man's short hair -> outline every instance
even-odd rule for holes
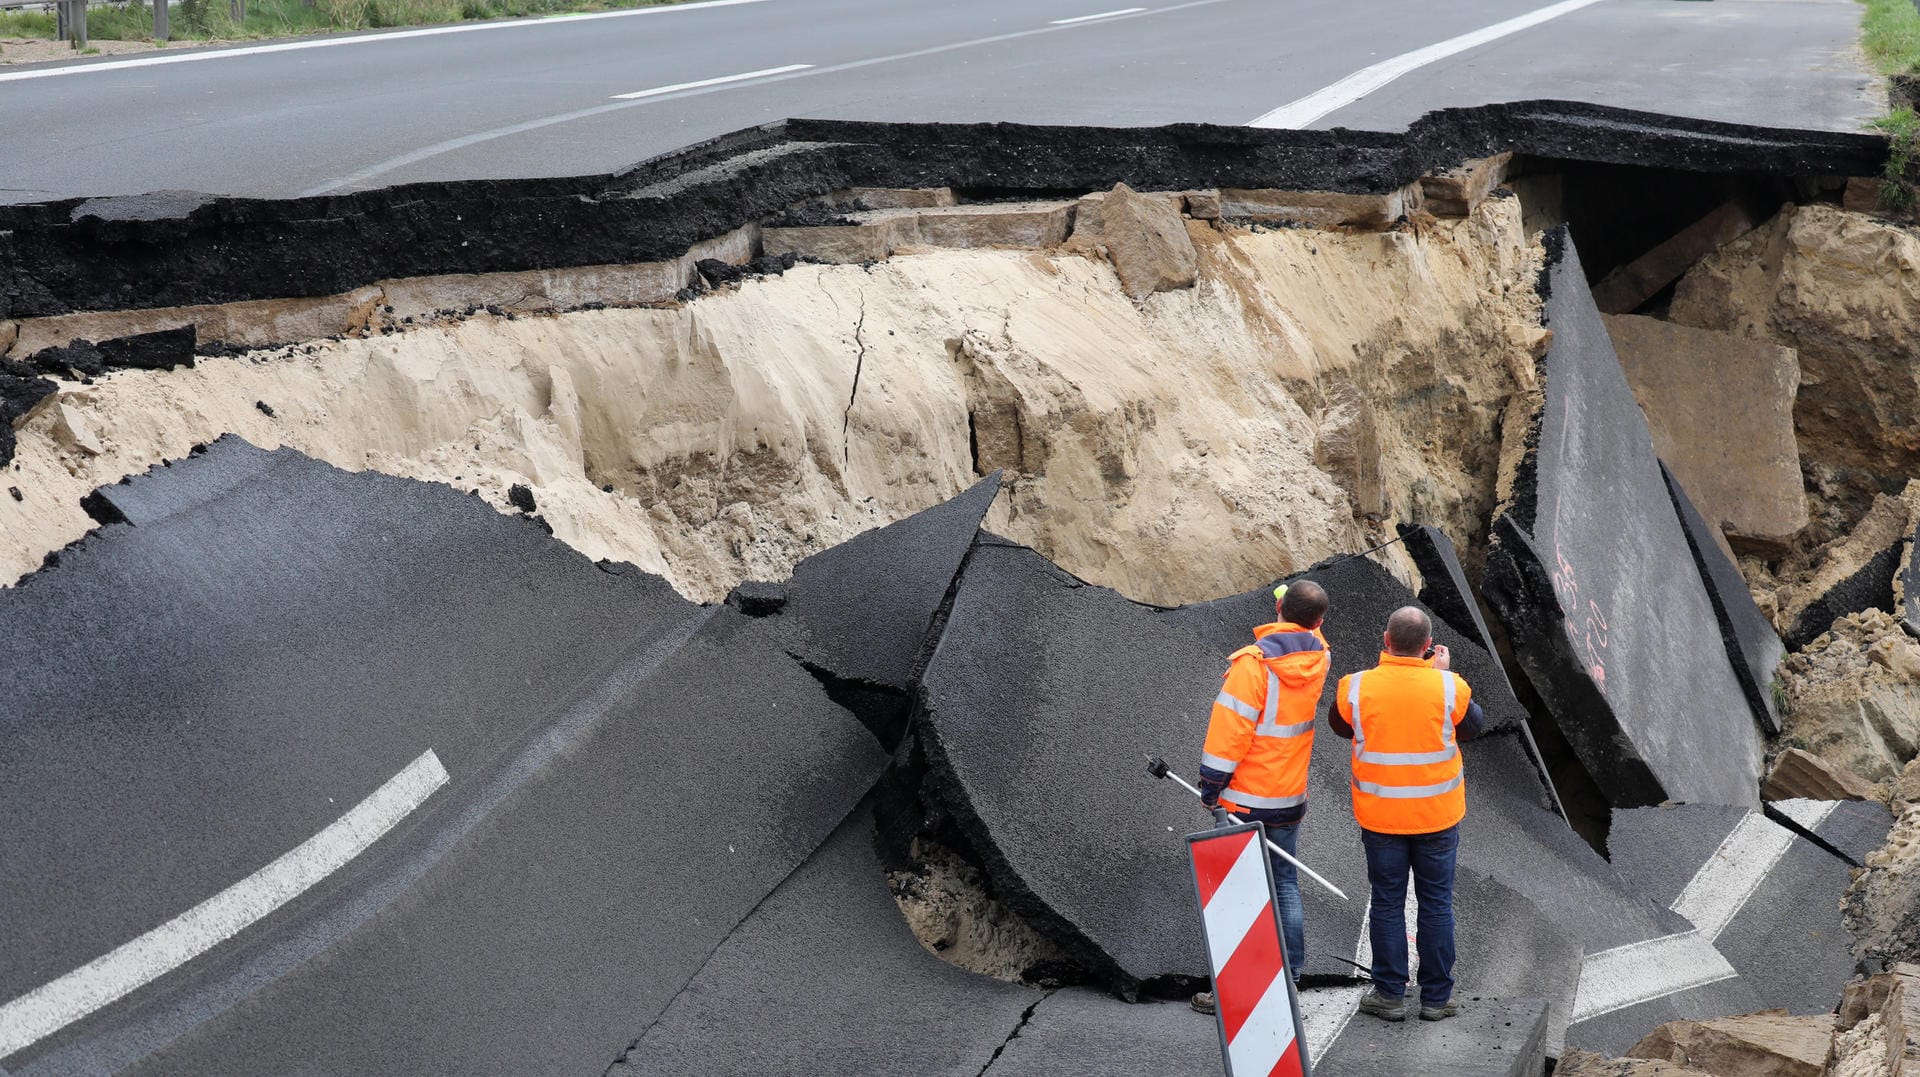
[[[1432,634],[1432,623],[1427,614],[1417,607],[1408,606],[1398,609],[1391,615],[1387,624],[1386,633],[1390,652],[1402,656],[1417,656],[1422,654]]]
[[[1328,596],[1323,587],[1313,581],[1303,579],[1289,585],[1279,605],[1279,613],[1282,620],[1306,628],[1318,627],[1329,606]]]

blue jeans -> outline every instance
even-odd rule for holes
[[[1418,907],[1417,928],[1418,978],[1423,1006],[1441,1006],[1450,999],[1454,985],[1452,974],[1455,958],[1454,925],[1452,901],[1459,837],[1458,826],[1434,833],[1414,835],[1394,835],[1362,830],[1371,894],[1369,935],[1373,953],[1371,975],[1377,992],[1389,998],[1405,997],[1409,976],[1405,908],[1408,875],[1411,870]]]
[[[1276,888],[1277,904],[1288,967],[1293,977],[1298,982],[1307,957],[1304,933],[1304,916],[1295,866],[1268,849]],[[1297,848],[1299,823],[1283,826],[1265,824],[1266,837],[1293,856]]]

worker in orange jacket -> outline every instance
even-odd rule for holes
[[[1337,735],[1351,740],[1351,795],[1353,812],[1362,832],[1371,893],[1369,920],[1373,989],[1359,1004],[1362,1011],[1394,1022],[1407,1016],[1408,963],[1405,906],[1409,872],[1418,902],[1417,941],[1422,1020],[1437,1021],[1453,1016],[1460,1008],[1451,1000],[1455,956],[1452,899],[1459,831],[1466,809],[1462,760],[1458,745],[1480,734],[1485,719],[1466,682],[1451,671],[1448,648],[1432,644],[1432,622],[1423,610],[1409,606],[1391,614],[1383,638],[1385,648],[1376,667],[1340,678],[1330,722]]]
[[[1212,708],[1201,760],[1199,788],[1208,807],[1224,806],[1237,822],[1261,821],[1269,839],[1292,855],[1296,850],[1299,825],[1306,809],[1308,772],[1318,703],[1330,668],[1330,651],[1319,629],[1329,605],[1325,590],[1309,579],[1275,589],[1277,621],[1254,629],[1255,642],[1234,652]],[[1303,915],[1295,867],[1270,851],[1288,967],[1297,981],[1306,957]],[[1195,1008],[1211,1013],[1213,995],[1204,993],[1193,1000]]]

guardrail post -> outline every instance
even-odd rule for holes
[[[152,0],[153,6],[153,20],[152,39],[157,43],[165,43],[168,39],[169,0]]]

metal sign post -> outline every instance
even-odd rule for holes
[[[1281,936],[1272,870],[1261,823],[1234,824],[1186,836],[1212,974],[1216,1019],[1227,1077],[1311,1077],[1311,1066],[1298,1001]]]

